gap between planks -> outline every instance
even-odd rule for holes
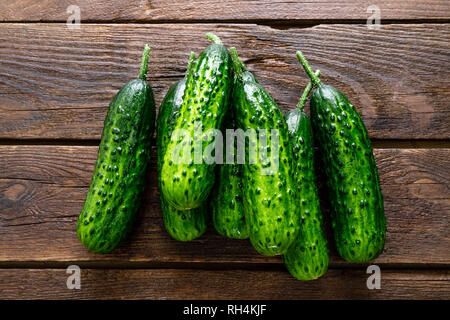
[[[152,263],[146,262],[138,262],[116,261],[110,262],[98,261],[23,261],[23,262],[18,261],[14,262],[0,262],[0,269],[65,269],[71,265],[76,265],[83,269],[118,269],[135,270],[158,269],[197,270],[238,270],[261,271],[287,271],[283,263],[269,263],[259,262],[255,263],[235,262],[227,262],[223,263],[217,262],[159,262]],[[375,264],[381,268],[387,270],[423,270],[446,271],[450,270],[450,264],[392,263],[374,263],[370,262],[364,263],[354,263],[350,264],[344,262],[340,263],[330,263],[328,270],[364,270],[370,265]]]
[[[265,26],[282,29],[297,28],[308,28],[324,24],[332,25],[335,24],[366,24],[368,19],[291,19],[281,20],[259,19],[225,19],[227,20],[215,19],[201,20],[197,19],[175,20],[148,20],[142,19],[120,20],[100,20],[86,19],[81,21],[81,24],[102,25],[144,24],[154,25],[163,24],[202,24],[206,25],[211,24],[250,24]],[[381,20],[381,25],[404,24],[446,24],[450,23],[450,18],[427,18],[419,19],[385,19]],[[34,20],[8,20],[0,21],[0,24],[66,24],[68,20],[47,20],[43,19],[38,21]]]

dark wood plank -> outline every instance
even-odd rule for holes
[[[450,95],[449,24],[399,25],[384,25],[381,31],[371,31],[364,25],[321,25],[309,28],[289,28],[285,30],[258,25],[188,24],[83,25],[82,30],[69,30],[65,24],[5,24],[0,29],[0,139],[99,139],[108,104],[117,90],[126,82],[136,76],[142,49],[145,41],[152,45],[149,75],[159,105],[169,85],[184,75],[190,50],[199,52],[210,42],[204,37],[207,30],[219,34],[227,46],[236,46],[242,58],[284,110],[293,109],[307,81],[306,76],[295,57],[295,51],[301,49],[309,59],[312,67],[321,69],[324,81],[341,89],[358,108],[372,138],[383,139],[450,139],[450,110],[448,106]]]
[[[66,21],[70,14],[66,12],[68,7],[75,4],[80,7],[82,21],[206,21],[234,21],[251,20],[256,21],[267,20],[271,21],[288,20],[312,20],[323,19],[327,21],[349,19],[366,20],[371,14],[367,13],[367,9],[372,3],[367,1],[359,0],[346,0],[335,2],[331,2],[327,0],[312,1],[287,1],[277,0],[249,1],[239,0],[217,1],[204,0],[196,1],[180,0],[176,1],[158,0],[145,1],[141,0],[131,0],[127,1],[113,0],[108,1],[96,0],[80,0],[76,1],[66,0],[53,0],[42,2],[27,0],[0,2],[0,21]],[[448,1],[440,0],[427,1],[411,0],[402,1],[385,0],[381,2],[374,2],[380,7],[382,19],[391,20],[395,19],[422,20],[426,19],[443,20],[450,18]]]
[[[287,271],[199,270],[154,269],[150,270],[116,270],[81,269],[81,290],[68,290],[66,283],[68,275],[65,269],[0,269],[0,290],[2,299],[173,299],[270,299],[284,300],[307,299],[448,299],[450,295],[450,275],[448,271],[414,270],[389,270],[381,269],[381,290],[368,290],[366,283],[369,274],[362,268],[354,270],[330,270],[320,279],[308,282],[300,282],[291,277]]]
[[[96,255],[88,252],[76,238],[75,223],[84,201],[96,157],[97,147],[55,146],[0,146],[0,263],[13,265],[18,262],[44,263],[77,261],[81,263],[152,263],[156,265],[163,263],[240,263],[253,264],[257,263],[278,264],[282,262],[279,257],[264,257],[257,254],[246,240],[230,240],[217,235],[212,227],[200,238],[189,243],[180,243],[170,238],[163,226],[154,162],[149,170],[147,187],[142,208],[132,234],[120,249],[109,255]],[[379,149],[374,152],[379,167],[387,219],[388,231],[385,251],[375,262],[381,264],[421,264],[450,265],[450,238],[448,233],[450,206],[449,178],[450,174],[450,149]],[[332,265],[349,265],[338,257],[332,246]]]

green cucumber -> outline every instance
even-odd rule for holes
[[[250,138],[246,146],[246,160],[243,166],[243,176],[244,192],[243,196],[245,218],[248,226],[249,238],[256,251],[264,255],[271,255],[284,254],[296,239],[299,231],[300,211],[297,202],[299,197],[294,176],[294,161],[290,145],[288,128],[283,114],[277,105],[267,92],[255,81],[253,76],[249,73],[237,55],[236,51],[233,47],[231,51],[234,69],[236,74],[232,100],[236,113],[235,117],[238,128],[248,132],[248,129],[254,129],[257,133],[261,129],[266,129],[267,136],[271,136],[272,129],[278,130],[278,154],[270,149],[271,140],[266,144],[267,157],[271,163],[264,161],[257,155],[255,163],[251,163],[248,158],[250,146],[256,144],[257,150],[263,147],[263,141]],[[278,169],[271,169],[275,162],[278,162]],[[263,169],[270,169],[265,172]]]
[[[208,218],[208,208],[207,204],[203,204],[198,208],[186,210],[180,210],[176,209],[172,206],[161,196],[161,205],[165,227],[170,236],[175,240],[185,242],[193,240],[203,235],[207,228]]]
[[[216,36],[209,34],[207,36],[214,42],[201,53],[187,76],[183,99],[174,129],[178,132],[184,131],[185,135],[173,134],[168,143],[161,170],[161,189],[165,198],[171,205],[180,210],[184,210],[196,208],[203,204],[209,195],[215,180],[214,163],[206,163],[203,157],[196,159],[195,144],[200,143],[201,155],[204,156],[206,147],[215,146],[214,136],[210,133],[210,129],[220,129],[228,107],[229,98],[232,87],[232,72],[231,59],[227,50]],[[199,131],[196,125],[201,125],[202,136],[194,140],[195,132]],[[190,149],[186,152],[180,151],[181,142]],[[175,161],[176,156],[181,156],[181,161]],[[201,143],[205,135],[206,139]]]
[[[153,134],[155,117],[155,106],[153,92],[146,80],[148,60],[150,48],[146,44],[138,79],[129,82],[123,86],[110,103],[103,130],[93,177],[85,202],[77,223],[77,233],[80,240],[88,249],[96,253],[109,253],[119,246],[130,230],[140,203],[141,194],[144,188],[146,170],[150,159],[151,138]]]
[[[244,214],[243,199],[242,165],[235,163],[225,163],[217,166],[217,172],[216,181],[209,201],[212,213],[212,218],[213,224],[217,232],[225,237],[237,239],[244,239],[248,238],[248,232]],[[230,121],[228,121],[229,129],[234,129],[232,113],[230,109],[229,115]],[[224,154],[226,154],[226,148],[224,145]],[[235,154],[237,150],[234,144]]]
[[[326,237],[324,232],[318,192],[316,181],[316,177],[314,159],[314,147],[313,134],[310,119],[303,109],[309,93],[312,87],[311,81],[307,86],[298,105],[297,109],[288,112],[285,116],[289,131],[293,153],[295,160],[297,187],[299,188],[300,198],[298,202],[301,212],[301,224],[299,236],[295,242],[283,257],[285,264],[290,273],[298,280],[310,280],[315,279],[321,276],[326,272],[329,262],[329,257]],[[319,76],[319,70],[315,74]]]
[[[161,192],[160,196],[163,218],[166,230],[173,239],[180,241],[189,241],[199,237],[206,231],[208,213],[206,203],[197,208],[189,210],[179,210],[170,205]],[[157,141],[158,159],[157,163],[159,188],[161,191],[161,169],[167,146],[178,117],[178,113],[182,103],[186,80],[184,79],[179,81],[170,87],[159,109],[157,121]],[[196,55],[191,54],[191,58],[188,68],[188,73]]]
[[[297,56],[311,80],[315,88],[311,96],[311,113],[314,135],[326,177],[326,187],[331,207],[331,218],[337,250],[344,259],[350,262],[366,262],[376,258],[383,251],[386,232],[386,221],[384,213],[383,201],[377,168],[374,159],[372,147],[367,131],[357,111],[344,94],[335,88],[324,84],[315,76],[301,52],[297,52]]]

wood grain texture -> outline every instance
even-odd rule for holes
[[[157,265],[161,263],[212,263],[281,264],[280,257],[264,257],[257,254],[246,240],[233,240],[220,237],[211,226],[203,237],[188,243],[180,243],[170,238],[163,226],[159,201],[154,160],[148,172],[148,182],[141,211],[132,234],[120,249],[109,255],[96,255],[89,252],[78,241],[75,230],[75,223],[83,204],[96,158],[97,147],[57,146],[0,146],[0,263],[29,262],[86,262],[147,263]],[[450,215],[450,149],[376,149],[375,154],[384,195],[388,230],[385,252],[374,262],[380,264],[423,264],[450,265],[450,239],[448,231]],[[337,256],[332,246],[332,265],[349,265]],[[333,244],[330,231],[328,237]]]
[[[448,299],[450,295],[450,275],[448,270],[389,270],[381,269],[381,290],[367,290],[366,282],[369,275],[365,273],[365,267],[354,270],[330,270],[320,279],[308,282],[297,281],[286,272],[280,271],[214,270],[178,270],[174,269],[132,270],[111,270],[81,269],[81,290],[68,290],[66,284],[68,275],[65,269],[0,269],[0,298],[5,299],[156,299],[160,300],[171,299],[255,299],[278,300],[317,299]]]
[[[365,20],[372,15],[367,12],[367,8],[375,3],[380,7],[382,19],[391,20],[397,19],[420,20],[428,19],[445,20],[450,18],[450,6],[448,1],[442,0],[425,1],[413,0],[382,0],[375,2],[364,0],[345,0],[332,2],[328,0],[308,1],[293,1],[271,0],[256,1],[234,0],[201,0],[197,1],[179,0],[131,0],[127,1],[115,0],[51,0],[45,1],[19,0],[11,1],[0,1],[0,21],[66,21],[73,12],[67,12],[67,8],[71,5],[79,6],[82,21],[221,21],[257,21],[266,20],[270,21],[289,20],[299,21],[323,20],[327,21],[349,19]]]
[[[94,24],[83,24],[80,30],[69,30],[65,24],[29,24],[3,23],[0,31],[0,139],[99,139],[108,104],[118,89],[137,74],[142,48],[147,41],[152,46],[149,75],[158,106],[170,84],[183,76],[190,51],[200,52],[209,42],[204,35],[209,30],[222,37],[226,46],[236,46],[243,60],[284,110],[293,109],[307,81],[305,74],[296,60],[295,51],[301,49],[309,60],[313,68],[321,68],[323,81],[335,86],[345,93],[359,110],[372,138],[381,139],[450,139],[450,111],[448,103],[450,96],[450,31],[450,24],[435,24],[383,25],[380,31],[369,31],[365,25],[321,25],[313,27],[281,29],[258,25],[200,24]],[[434,4],[424,3],[429,9]],[[271,14],[278,14],[276,10],[271,10]],[[43,12],[51,12],[51,7]],[[116,9],[121,12],[119,4]]]

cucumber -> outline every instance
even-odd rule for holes
[[[176,240],[181,241],[189,241],[199,237],[206,231],[208,214],[207,205],[204,204],[197,208],[189,210],[179,210],[170,205],[161,192],[160,197],[163,218],[165,227],[170,236]],[[161,169],[167,146],[177,119],[179,110],[182,102],[186,80],[184,79],[179,81],[170,87],[160,107],[157,120],[157,141],[158,159],[157,163],[158,175],[158,182],[159,188],[161,191]],[[188,68],[188,73],[196,55],[191,54],[191,58]]]
[[[236,113],[235,117],[238,128],[248,132],[248,129],[254,129],[257,133],[261,129],[266,129],[268,138],[270,137],[272,128],[278,130],[278,155],[270,149],[271,140],[266,144],[267,157],[271,163],[264,161],[258,155],[255,164],[249,161],[249,149],[254,143],[259,151],[263,146],[264,140],[256,140],[250,136],[246,145],[246,160],[243,166],[243,177],[244,191],[243,195],[245,220],[248,226],[249,238],[256,251],[261,254],[270,256],[285,253],[297,237],[299,231],[300,211],[297,204],[299,196],[294,177],[294,161],[290,145],[288,128],[283,114],[277,105],[267,92],[255,81],[253,76],[248,72],[233,47],[231,51],[234,69],[236,74],[232,100]],[[271,168],[278,161],[278,169]]]
[[[140,203],[141,194],[144,188],[145,174],[150,158],[151,138],[153,134],[155,117],[155,106],[153,92],[146,80],[149,51],[150,47],[146,45],[143,53],[143,57],[138,79],[129,82],[123,86],[110,103],[103,130],[93,177],[85,202],[77,223],[77,233],[80,240],[88,249],[96,253],[109,253],[119,246],[130,230]]]
[[[207,131],[211,129],[221,129],[224,116],[227,112],[229,99],[232,87],[232,72],[231,59],[227,50],[216,36],[209,34],[207,36],[214,42],[202,52],[192,67],[192,72],[188,73],[183,99],[174,129],[178,132],[184,131],[185,135],[173,134],[168,143],[161,170],[161,189],[165,198],[171,205],[180,210],[195,209],[206,201],[214,184],[215,174],[214,169],[215,163],[206,163],[201,156],[200,160],[195,157],[195,147],[200,141],[201,145],[202,156],[205,155],[205,149],[215,145],[215,136]],[[194,139],[195,133],[200,130],[196,127],[200,123],[202,134],[198,139]],[[179,150],[181,142],[190,149],[185,152]],[[182,161],[175,161],[176,156],[180,156]],[[203,143],[201,138],[207,136]]]
[[[286,266],[290,273],[298,280],[310,280],[315,279],[321,276],[326,272],[329,262],[329,254],[325,235],[322,223],[322,216],[316,182],[316,177],[314,159],[314,147],[313,134],[310,120],[307,114],[303,110],[307,98],[312,86],[311,81],[307,86],[298,105],[297,109],[288,112],[285,116],[289,131],[292,149],[295,160],[297,187],[299,188],[300,198],[298,202],[301,212],[301,224],[299,236],[283,258]],[[319,70],[315,73],[319,77]]]
[[[207,228],[208,216],[208,207],[206,203],[197,208],[188,210],[179,210],[171,206],[162,196],[160,197],[164,223],[167,231],[172,238],[176,240],[185,242],[193,240],[203,235]]]
[[[248,238],[248,232],[244,213],[243,198],[242,165],[235,163],[217,165],[217,178],[209,201],[212,213],[212,218],[213,224],[217,232],[225,237],[237,239],[244,239]],[[228,129],[234,129],[232,110],[229,113]],[[235,156],[237,151],[236,146],[234,144]],[[226,147],[224,147],[224,156],[226,153]]]
[[[384,213],[383,200],[379,181],[378,170],[375,163],[371,143],[366,129],[357,111],[344,94],[335,88],[324,84],[315,76],[301,52],[297,52],[297,56],[311,80],[315,88],[311,96],[311,113],[314,135],[326,177],[326,187],[331,207],[331,218],[337,250],[341,257],[350,262],[366,262],[376,258],[383,251],[386,232],[386,221]]]

